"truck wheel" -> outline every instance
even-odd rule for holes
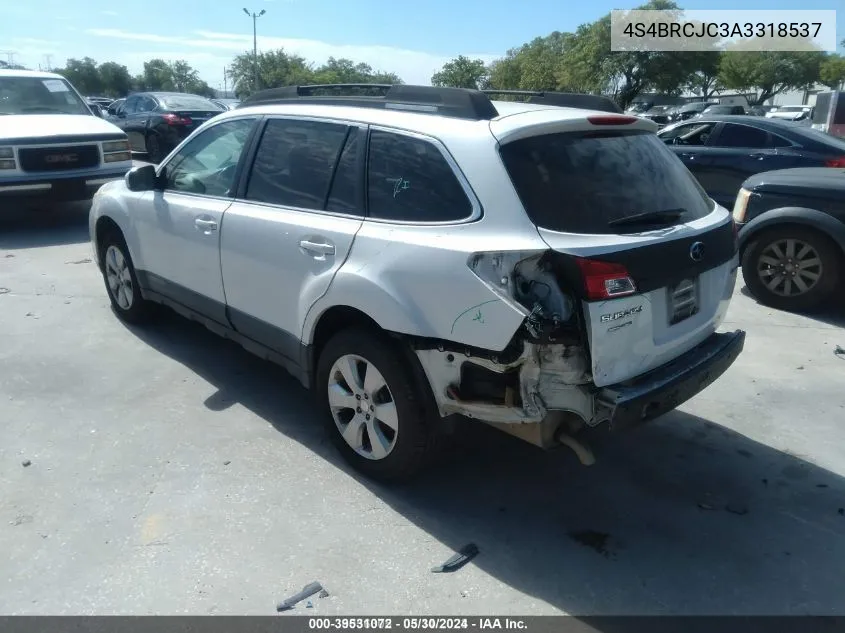
[[[330,436],[346,460],[355,468],[370,477],[385,481],[406,480],[419,472],[433,452],[436,435],[427,418],[429,409],[423,401],[425,389],[415,383],[406,361],[393,341],[366,329],[343,330],[327,342],[319,357],[315,385]]]
[[[105,236],[100,246],[100,256],[102,264],[102,272],[109,298],[114,311],[119,318],[128,323],[139,324],[149,319],[152,309],[151,303],[142,298],[133,263],[124,239],[118,232],[111,232]]]
[[[828,238],[816,230],[802,227],[784,226],[763,232],[748,245],[743,254],[742,261],[743,277],[750,292],[764,305],[788,311],[806,311],[815,309],[831,299],[839,283],[842,256],[835,244]]]

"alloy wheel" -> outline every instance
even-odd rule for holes
[[[398,434],[398,414],[395,401],[383,376],[373,364],[361,356],[353,355],[343,355],[332,366],[328,383],[328,400],[334,422],[345,442],[358,454],[367,459],[380,460],[388,456],[395,447]]]
[[[110,292],[116,303],[123,310],[129,310],[132,306],[134,298],[134,291],[132,278],[128,263],[121,250],[116,245],[111,245],[106,249],[105,258],[106,278]]]
[[[764,249],[757,262],[757,275],[767,290],[781,297],[793,297],[805,294],[819,282],[823,273],[823,266],[821,258],[813,246],[799,239],[787,238],[772,242]]]

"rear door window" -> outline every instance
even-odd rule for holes
[[[471,217],[472,205],[450,164],[437,146],[432,142],[416,137],[379,130],[373,130],[370,135],[368,162],[368,217],[408,222],[442,222],[457,221]]]
[[[772,147],[768,132],[757,128],[745,125],[726,123],[713,144],[718,147],[743,148],[765,148]]]
[[[665,130],[658,133],[660,139],[671,144],[698,146],[705,146],[716,124],[711,122],[709,123],[693,123],[678,126],[670,130]]]
[[[680,160],[656,135],[646,132],[622,132],[618,131],[559,133],[521,139],[501,146],[501,155],[514,186],[530,219],[539,227],[561,232],[593,234],[613,234],[630,230],[608,223],[637,214],[683,209],[677,223],[684,223],[709,215],[712,205],[704,191]]]
[[[340,124],[290,119],[271,119],[267,124],[257,151],[247,189],[246,198],[255,201],[284,206],[323,211],[333,171],[346,138],[350,127]]]

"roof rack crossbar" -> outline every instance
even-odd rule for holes
[[[479,91],[459,88],[448,88],[399,84],[324,84],[320,85],[287,86],[261,91],[241,101],[240,108],[261,104],[299,103],[304,104],[327,104],[402,110],[438,114],[471,120],[489,120],[497,117],[498,113],[487,95]]]
[[[605,96],[588,94],[555,92],[523,90],[491,90],[482,91],[487,95],[522,96],[529,97],[528,103],[553,106],[595,110],[621,114],[621,108],[611,99]]]

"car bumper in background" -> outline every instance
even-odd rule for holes
[[[713,334],[698,346],[671,362],[631,381],[603,388],[599,394],[599,402],[612,410],[610,422],[614,429],[627,427],[659,416],[670,411],[700,392],[716,380],[732,365],[743,349],[746,332],[738,330],[731,333]]]
[[[0,200],[7,202],[14,200],[40,200],[60,202],[65,201],[71,201],[90,200],[99,188],[108,182],[122,179],[129,169],[122,170],[81,176],[5,182],[0,179]]]

